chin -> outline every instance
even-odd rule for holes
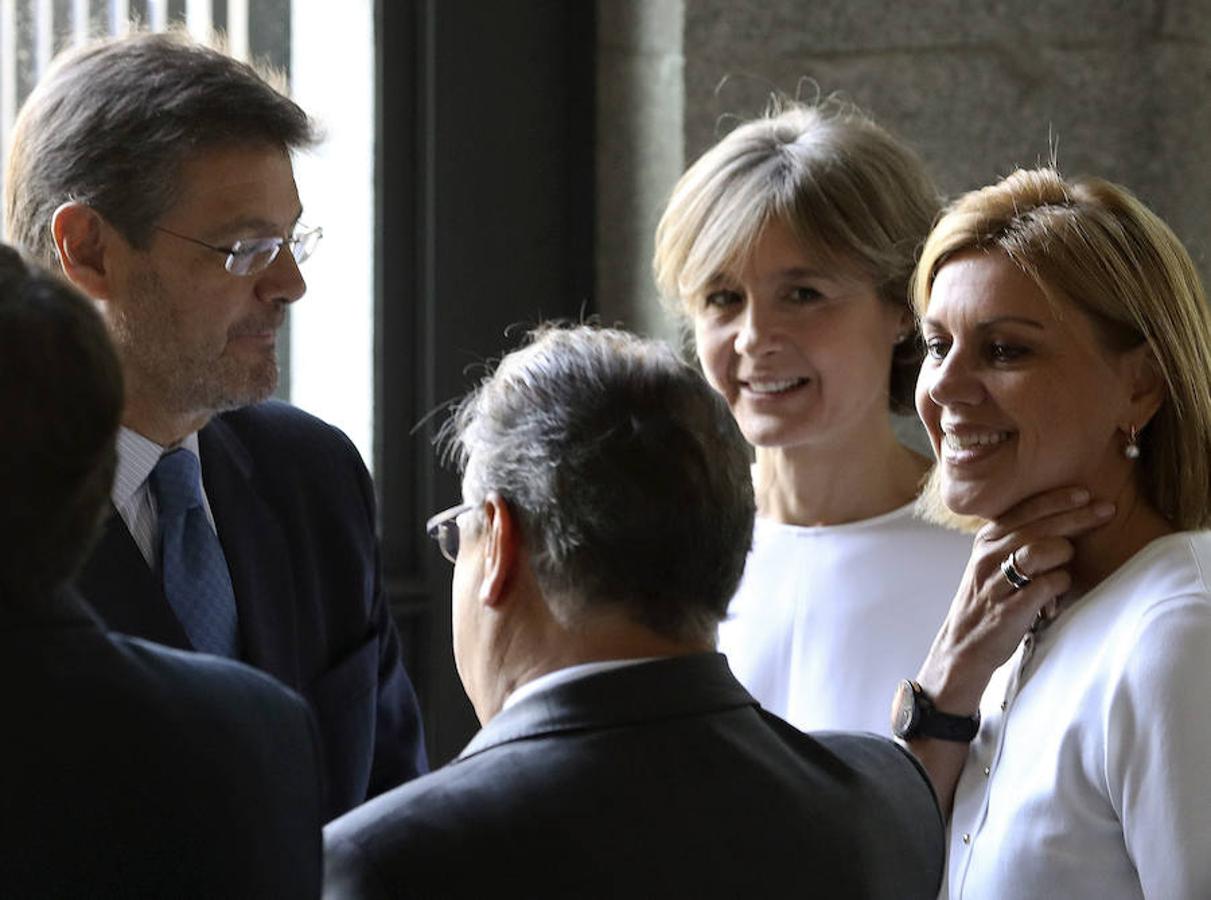
[[[771,450],[802,446],[811,442],[811,434],[805,434],[801,423],[788,424],[782,423],[764,423],[751,427],[746,423],[739,421],[741,432],[747,442],[755,448]]]
[[[211,407],[217,411],[225,411],[237,409],[263,402],[272,396],[278,385],[278,370],[276,364],[262,367],[248,373],[244,377],[227,379],[225,383],[216,385]]]
[[[996,519],[1032,495],[1043,492],[1046,488],[1024,490],[1020,488],[999,484],[985,484],[981,485],[950,482],[942,478],[940,495],[943,503],[955,516],[988,520]]]
[[[1006,507],[990,491],[975,489],[969,485],[955,484],[944,480],[941,487],[940,497],[946,508],[956,515],[963,516],[975,516],[987,519],[993,518],[1003,512]]]

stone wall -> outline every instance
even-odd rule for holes
[[[666,36],[672,15],[681,19],[678,52],[685,62],[680,83],[669,85],[647,76],[636,82],[649,105],[680,93],[682,133],[673,136],[675,106],[664,109],[669,117],[644,147],[631,150],[630,170],[610,159],[601,174],[601,193],[640,195],[650,209],[631,221],[626,250],[599,239],[599,269],[630,273],[628,290],[599,295],[603,310],[644,330],[652,330],[650,274],[651,227],[676,176],[666,161],[680,150],[683,164],[696,157],[739,118],[759,114],[772,88],[807,97],[841,91],[920,151],[943,191],[950,195],[987,183],[1019,166],[1046,162],[1055,150],[1061,172],[1098,175],[1126,184],[1175,228],[1207,278],[1211,265],[1211,0],[1109,2],[1105,0],[1004,0],[978,4],[956,0],[762,0],[600,0],[602,43],[617,50],[609,20],[621,10],[640,7],[648,17],[661,13]],[[603,126],[629,115],[621,106],[602,106]],[[664,162],[658,171],[644,169],[642,154],[659,153]],[[644,170],[642,191],[630,179]],[[613,88],[603,83],[598,92],[607,97]]]

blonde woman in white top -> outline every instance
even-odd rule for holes
[[[915,670],[948,606],[971,548],[969,538],[923,522],[913,507],[930,462],[897,440],[891,413],[910,410],[921,351],[906,291],[915,255],[939,206],[936,193],[917,157],[856,109],[831,101],[822,105],[781,104],[767,115],[739,126],[694,163],[676,185],[657,231],[655,265],[658,284],[691,324],[699,358],[709,382],[722,394],[755,452],[754,479],[759,519],[745,576],[720,632],[720,644],[737,676],[764,706],[802,728],[845,728],[887,732],[887,697],[907,665]]]
[[[928,767],[944,810],[952,810],[948,885],[951,898],[1188,899],[1211,897],[1211,592],[1211,353],[1211,314],[1190,257],[1166,225],[1123,188],[1098,180],[1065,181],[1052,169],[1025,171],[961,198],[939,222],[924,248],[914,287],[928,354],[920,376],[916,402],[940,460],[933,491],[951,512],[985,519],[962,587],[919,675],[898,693],[896,729]],[[970,744],[933,732],[930,723],[976,719],[979,732]]]

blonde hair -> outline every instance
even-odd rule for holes
[[[1170,228],[1125,188],[1097,178],[1064,180],[1054,168],[1016,171],[998,183],[964,195],[948,208],[927,239],[912,283],[912,300],[919,316],[926,312],[937,271],[954,255],[972,249],[1001,250],[1056,304],[1071,303],[1090,317],[1108,350],[1119,352],[1146,342],[1164,379],[1168,396],[1141,436],[1137,470],[1142,494],[1178,529],[1202,528],[1211,523],[1211,317],[1201,283],[1190,257]],[[926,508],[939,506],[935,498],[922,501]]]
[[[653,265],[657,283],[665,299],[681,314],[694,313],[693,302],[718,275],[742,269],[764,229],[772,222],[783,223],[801,243],[835,262],[855,266],[873,281],[882,300],[909,309],[908,286],[916,254],[939,208],[939,197],[919,158],[853,105],[832,99],[811,105],[775,98],[764,116],[741,124],[700,157],[678,181],[657,229]],[[915,338],[896,346],[891,377],[891,408],[911,411],[913,390],[923,350]]]

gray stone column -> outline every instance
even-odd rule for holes
[[[682,37],[684,10],[683,0],[598,0],[597,229],[597,261],[596,294],[602,319],[648,335],[672,338],[678,333],[673,318],[660,308],[650,269],[654,230],[668,195],[684,167],[683,137],[685,124]]]

